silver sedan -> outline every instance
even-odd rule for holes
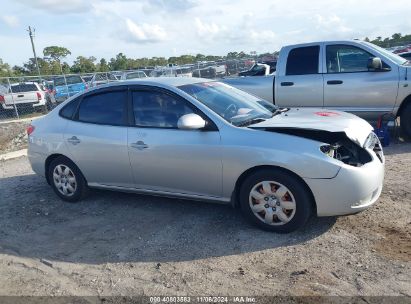
[[[384,173],[384,156],[378,139],[367,122],[351,114],[320,109],[279,109],[274,105],[220,82],[193,78],[158,78],[144,80],[107,84],[72,97],[42,118],[35,120],[29,127],[29,158],[34,172],[44,176],[59,197],[65,201],[76,202],[85,196],[89,188],[96,188],[225,203],[240,207],[246,218],[262,229],[279,232],[290,232],[303,226],[312,214],[325,216],[355,213],[365,209],[377,201],[382,189]]]

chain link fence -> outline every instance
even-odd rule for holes
[[[0,121],[7,121],[28,118],[45,114],[51,110],[57,105],[72,96],[89,88],[107,83],[149,77],[196,77],[214,79],[236,76],[239,72],[250,69],[256,61],[251,58],[246,59],[238,59],[219,61],[202,61],[191,64],[179,65],[169,64],[168,66],[156,67],[144,67],[132,70],[89,73],[31,76],[26,76],[4,77],[0,78]]]

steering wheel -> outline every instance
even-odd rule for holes
[[[228,119],[230,118],[236,114],[237,114],[238,110],[237,106],[235,104],[231,104],[224,110],[223,115],[224,117]]]

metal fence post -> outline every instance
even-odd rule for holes
[[[65,83],[66,90],[67,94],[67,98],[71,97],[69,95],[68,85],[67,82],[66,77],[63,71],[62,72]]]
[[[10,90],[13,104],[14,108],[17,118],[17,119],[21,119],[19,117],[19,114],[17,108],[15,104],[14,97],[11,85],[10,80],[8,77],[7,79]]]

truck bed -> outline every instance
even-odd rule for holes
[[[275,96],[274,92],[275,84],[275,75],[268,75],[266,76],[252,76],[244,77],[226,78],[220,81],[227,84],[231,85],[237,88],[245,91],[267,101],[275,104]]]

